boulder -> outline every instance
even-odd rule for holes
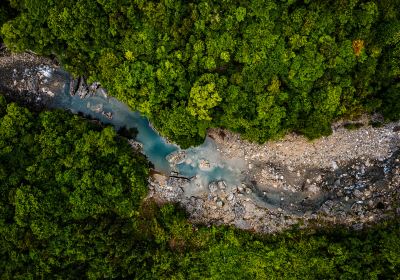
[[[218,182],[218,187],[222,190],[226,189],[227,185],[226,185],[225,181],[221,180],[219,181]]]
[[[203,171],[207,171],[211,169],[211,165],[210,162],[204,159],[200,159],[199,162],[198,167],[199,165],[199,169]]]
[[[214,193],[215,192],[218,190],[218,186],[216,182],[211,182],[208,187],[209,187],[210,192]]]
[[[143,146],[143,144],[132,139],[129,139],[128,142],[131,146],[133,148],[137,150],[142,150]]]
[[[168,155],[166,158],[171,165],[176,165],[181,163],[185,161],[186,157],[187,156],[185,151],[177,151]]]

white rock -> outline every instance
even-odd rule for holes
[[[179,164],[183,162],[186,158],[186,152],[182,151],[177,151],[167,156],[167,159],[169,163],[174,164]]]
[[[211,165],[210,162],[204,159],[200,159],[199,162],[199,164],[198,165],[200,170],[205,171],[209,170],[211,169]]]
[[[213,193],[217,191],[218,189],[218,187],[216,183],[215,182],[211,182],[208,187],[210,191],[211,192]]]
[[[227,186],[225,182],[225,181],[222,180],[218,182],[218,187],[221,189],[226,189],[226,185]]]

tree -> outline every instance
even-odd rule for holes
[[[209,112],[214,107],[218,106],[222,99],[219,92],[219,85],[222,87],[226,82],[223,78],[218,82],[218,75],[205,74],[200,77],[198,81],[196,81],[190,91],[190,97],[189,101],[188,110],[191,114],[201,120],[211,121],[212,119]]]
[[[236,131],[249,139],[262,142],[279,136],[288,131],[306,132],[312,125],[313,137],[328,134],[330,123],[336,119],[377,111],[384,112],[386,90],[396,83],[400,72],[398,30],[399,25],[398,0],[368,1],[349,0],[337,1],[265,1],[257,0],[250,3],[232,0],[217,2],[205,0],[199,2],[171,1],[50,1],[46,0],[14,1],[10,2],[17,11],[16,17],[4,24],[1,33],[7,46],[18,51],[29,49],[45,55],[55,54],[68,71],[100,81],[113,95],[153,120],[162,112],[166,118],[174,118],[184,105],[195,120],[197,135],[193,135],[193,129],[187,129],[186,134],[178,127],[166,127],[176,122],[155,121],[156,129],[178,143],[185,145],[190,137],[194,137],[196,143],[203,137],[206,128],[220,126]],[[337,109],[332,113],[329,106],[312,106],[328,87],[340,87],[342,92]],[[279,80],[279,92],[268,97],[264,96],[274,79]],[[318,124],[319,116],[328,116]]]
[[[139,206],[147,192],[148,163],[144,157],[131,149],[128,143],[117,136],[112,127],[102,128],[62,111],[44,112],[37,115],[12,103],[7,105],[0,95],[1,112],[0,119],[0,191],[2,195],[0,201],[0,248],[0,270],[4,278],[15,277],[44,277],[48,275],[75,278],[82,272],[88,277],[110,277],[122,274],[120,270],[109,263],[107,259],[114,258],[123,251],[136,246],[129,237],[134,231],[134,223],[138,216]]]

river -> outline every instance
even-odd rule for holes
[[[70,90],[72,78],[68,73],[44,59],[29,55],[5,55],[0,61],[0,86],[25,104],[38,108],[49,107],[69,110],[76,114],[81,113],[92,118],[113,126],[117,130],[123,127],[137,129],[138,133],[134,141],[141,142],[143,154],[154,164],[154,169],[167,176],[154,175],[149,184],[150,191],[164,201],[173,201],[182,203],[193,218],[200,222],[209,221],[222,221],[226,224],[233,224],[237,227],[272,232],[290,226],[301,218],[306,222],[317,217],[330,222],[333,217],[336,223],[352,224],[365,221],[378,220],[383,216],[387,202],[398,200],[397,189],[392,187],[398,185],[398,150],[399,136],[397,131],[398,123],[394,123],[381,128],[366,128],[356,131],[339,130],[332,136],[310,143],[301,138],[271,143],[267,147],[243,145],[228,137],[217,146],[213,139],[207,137],[202,145],[183,150],[178,146],[167,141],[154,130],[146,118],[107,94],[105,90],[99,87],[83,98],[79,94],[71,95]],[[248,159],[240,151],[245,148],[249,148]],[[183,176],[191,180],[181,180],[167,175]],[[331,169],[332,161],[336,165]]]
[[[92,118],[113,126],[117,129],[124,127],[128,129],[132,128],[136,128],[138,132],[136,141],[142,144],[142,151],[153,165],[155,170],[168,175],[172,172],[181,176],[189,178],[194,178],[187,185],[185,192],[190,195],[200,192],[206,192],[208,184],[213,181],[225,181],[229,186],[238,185],[242,179],[241,169],[243,171],[245,165],[243,161],[238,159],[226,159],[221,155],[212,139],[207,137],[202,145],[183,150],[178,145],[172,144],[167,141],[154,130],[147,119],[138,112],[132,111],[128,106],[114,98],[109,96],[103,88],[99,87],[90,94],[88,94],[83,97],[78,94],[71,95],[70,90],[72,78],[69,74],[60,69],[47,68],[39,70],[48,80],[50,84],[52,79],[65,82],[52,83],[58,85],[52,89],[54,95],[48,107],[66,109],[76,114],[81,113]],[[168,157],[176,155],[175,160],[169,162]]]

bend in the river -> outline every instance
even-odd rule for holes
[[[136,139],[142,146],[142,151],[153,164],[156,170],[167,175],[176,173],[184,177],[191,178],[190,187],[185,188],[186,195],[191,195],[201,192],[206,192],[210,182],[215,181],[224,181],[230,186],[239,185],[242,179],[241,170],[243,170],[245,165],[243,161],[238,159],[227,160],[223,158],[217,149],[212,139],[206,138],[202,145],[184,150],[181,150],[179,146],[170,143],[156,132],[149,123],[149,121],[138,112],[134,112],[127,106],[113,97],[109,97],[104,89],[95,84],[88,88],[82,85],[82,80],[78,81],[74,79],[67,73],[61,69],[45,68],[37,68],[41,75],[47,78],[47,83],[60,85],[52,90],[54,96],[51,98],[50,107],[67,109],[75,113],[82,113],[106,124],[112,124],[117,130],[124,127],[127,129],[136,128],[138,132]],[[54,80],[59,81],[54,84]]]

